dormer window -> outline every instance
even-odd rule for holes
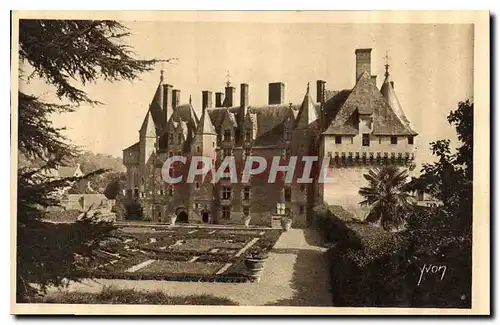
[[[409,145],[413,145],[414,143],[414,137],[412,136],[408,136],[408,143]]]
[[[342,142],[342,136],[338,135],[336,136],[335,137],[335,144],[341,144]]]
[[[394,145],[398,143],[398,139],[397,136],[391,136],[391,144],[395,144]]]
[[[223,140],[226,141],[231,141],[231,131],[230,129],[226,129],[225,131],[224,129],[224,136]]]

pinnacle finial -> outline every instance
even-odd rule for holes
[[[386,54],[384,58],[385,58],[385,77],[388,77],[389,75],[389,58],[388,51],[386,51]]]
[[[226,73],[226,86],[229,87],[231,86],[231,82],[230,80],[231,76],[229,70],[227,70]]]
[[[190,94],[189,99],[189,103],[191,106],[192,102],[192,97]]]
[[[310,87],[310,83],[308,81],[307,86],[307,94],[309,94]]]
[[[164,64],[162,61],[161,65],[160,76],[160,81],[163,81],[164,79]]]

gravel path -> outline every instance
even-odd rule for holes
[[[92,280],[86,280],[81,283],[72,283],[67,290],[71,291],[94,292],[100,292],[104,286],[112,286],[118,289],[133,288],[139,290],[161,290],[173,295],[209,294],[230,299],[242,305],[257,306],[332,306],[332,300],[329,290],[330,286],[328,271],[328,263],[324,253],[326,249],[319,246],[320,241],[318,233],[311,229],[291,229],[280,237],[265,264],[260,283],[245,283],[241,284],[163,281],[143,280],[138,281],[130,280],[110,280],[106,279]]]

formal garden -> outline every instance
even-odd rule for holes
[[[280,236],[282,231],[278,229],[243,229],[196,227],[170,227],[169,226],[128,226],[118,227],[111,236],[101,241],[94,251],[96,258],[86,267],[79,270],[79,275],[96,278],[119,279],[146,279],[180,281],[239,282],[245,282],[255,280],[247,266],[250,258],[260,256],[263,261]]]

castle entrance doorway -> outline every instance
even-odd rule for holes
[[[188,215],[185,209],[186,208],[178,208],[176,212],[177,218],[176,222],[181,223],[188,223]]]

